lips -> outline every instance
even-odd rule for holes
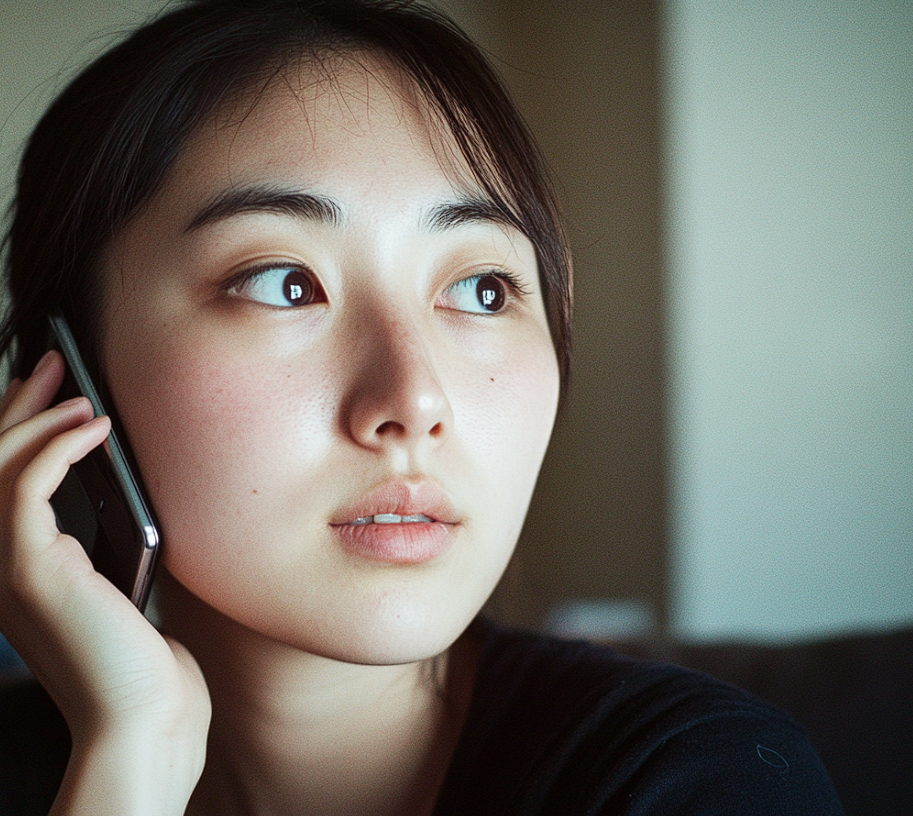
[[[411,523],[423,523],[416,520],[417,516],[423,516],[432,521],[455,525],[459,521],[457,512],[450,498],[442,488],[430,481],[411,482],[393,481],[385,483],[370,491],[354,503],[337,512],[330,522],[331,526],[347,525],[359,523],[364,524],[370,519],[377,524],[400,523],[391,518],[398,515],[401,519],[412,519]]]
[[[329,525],[343,549],[354,555],[373,561],[394,564],[417,564],[432,560],[445,552],[454,540],[459,522],[458,513],[444,490],[431,481],[411,482],[396,481],[382,484],[334,515]]]
[[[358,518],[349,523],[356,525],[360,525],[372,523],[381,524],[391,524],[432,522],[434,519],[421,513],[405,516],[392,513],[383,513],[368,517]]]

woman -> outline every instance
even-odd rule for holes
[[[54,798],[54,814],[312,814],[840,812],[824,772],[796,725],[736,691],[672,668],[626,661],[614,654],[504,631],[475,618],[510,558],[548,440],[568,359],[570,269],[553,198],[522,122],[477,50],[441,16],[410,4],[347,0],[197,0],[162,17],[92,64],[57,100],[35,131],[23,161],[9,242],[10,314],[4,338],[17,374],[0,409],[2,491],[0,626],[56,704],[28,689],[5,702],[22,727],[5,729],[4,797],[17,814]],[[62,310],[128,435],[164,533],[157,631],[93,568],[76,540],[58,533],[49,499],[71,464],[105,439],[110,425],[81,399],[51,407],[62,377],[62,361],[47,348],[46,316]],[[36,779],[37,760],[56,750],[67,770]]]

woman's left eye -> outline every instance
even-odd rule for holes
[[[245,274],[242,280],[231,285],[227,290],[230,294],[270,306],[290,308],[308,305],[327,300],[323,290],[316,278],[309,270],[293,266],[275,266],[252,271]]]
[[[499,274],[487,273],[470,277],[456,282],[447,288],[441,296],[440,306],[460,311],[482,314],[492,314],[502,311],[507,303],[509,295],[509,283]]]

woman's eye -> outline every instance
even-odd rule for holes
[[[302,306],[326,300],[321,286],[310,271],[295,267],[279,266],[264,269],[247,274],[243,280],[231,286],[228,290],[230,294],[238,296],[267,305],[286,308]]]
[[[441,305],[447,308],[468,312],[483,314],[490,313],[496,313],[502,310],[507,303],[508,293],[508,284],[501,276],[493,274],[482,274],[461,280],[453,284],[443,293]]]

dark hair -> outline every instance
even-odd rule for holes
[[[98,367],[95,353],[100,305],[97,273],[103,252],[120,227],[157,191],[189,136],[220,104],[291,63],[339,49],[376,51],[387,56],[406,71],[449,129],[476,179],[504,216],[530,239],[536,251],[552,336],[565,384],[570,360],[571,267],[555,198],[535,145],[506,91],[481,52],[454,23],[437,11],[406,0],[192,0],[144,26],[92,63],[58,97],[33,131],[21,163],[10,228],[5,238],[11,306],[0,332],[0,354],[11,353],[14,374],[26,377],[46,346],[46,315],[62,310],[86,350],[89,366]]]

